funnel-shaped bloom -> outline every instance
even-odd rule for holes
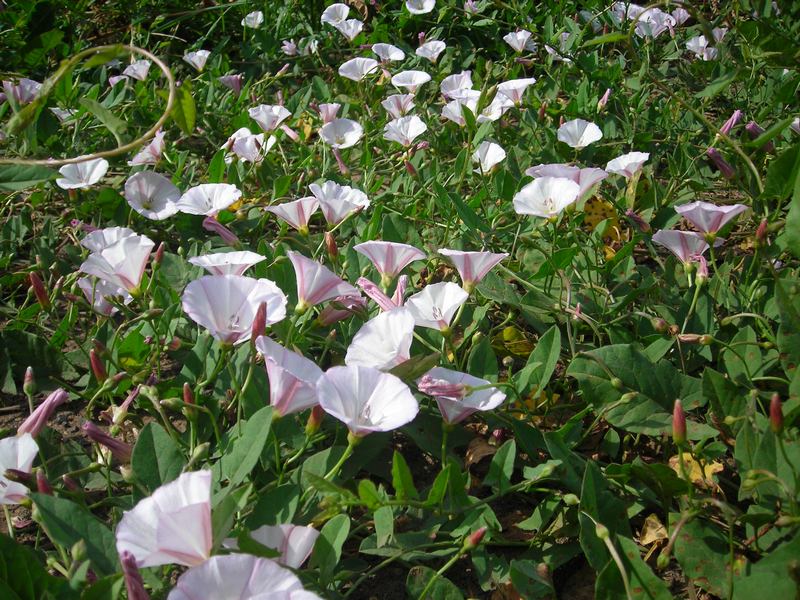
[[[411,245],[399,243],[375,240],[361,243],[354,246],[354,250],[369,258],[382,277],[392,281],[410,262],[426,259],[425,253]]]
[[[398,298],[390,298],[381,290],[379,286],[364,277],[360,277],[357,281],[358,286],[362,288],[365,294],[374,301],[376,302],[382,311],[391,311],[403,304],[403,296],[401,288],[401,282],[404,287],[408,276],[402,275],[398,281],[397,289],[395,294]]]
[[[279,127],[291,114],[285,107],[277,105],[267,105],[263,104],[249,109],[248,113],[251,118],[256,121],[263,130],[268,133],[273,131]]]
[[[472,157],[473,162],[477,162],[479,167],[475,169],[475,173],[484,174],[491,173],[495,166],[504,160],[506,156],[506,152],[499,144],[484,140],[473,154]]]
[[[691,38],[685,44],[686,48],[696,56],[704,61],[710,61],[716,59],[718,54],[717,48],[711,46],[707,38],[703,35],[699,35]]]
[[[405,52],[401,49],[391,44],[383,43],[377,43],[372,45],[372,51],[380,58],[382,62],[386,62],[401,61],[405,59]]]
[[[387,312],[383,312],[367,322],[354,337],[347,351],[345,361],[346,365],[358,365],[372,367],[383,371],[387,371],[409,359],[415,323],[414,318],[407,308],[399,307]]]
[[[323,12],[321,16],[321,24],[328,24],[335,27],[337,25],[345,21],[349,14],[350,8],[348,5],[341,3],[336,3],[327,7]]]
[[[130,166],[156,164],[160,159],[165,147],[164,139],[165,135],[164,131],[158,130],[155,134],[153,140],[139,151],[128,164]]]
[[[56,179],[56,184],[61,188],[66,190],[87,188],[93,185],[102,179],[108,170],[109,164],[105,159],[100,158],[62,166],[58,172],[63,176]]]
[[[509,256],[508,253],[494,253],[482,251],[471,251],[467,252],[449,249],[440,249],[439,254],[448,257],[458,271],[461,278],[464,289],[468,291],[474,288],[474,286],[484,278],[492,268],[505,258]]]
[[[198,71],[202,72],[211,53],[206,50],[191,51],[184,55],[183,60],[186,62]]]
[[[217,79],[222,85],[230,89],[238,96],[240,93],[243,86],[244,76],[241,74],[232,74],[228,75],[221,76]]]
[[[258,28],[263,24],[264,20],[264,15],[262,11],[254,11],[247,14],[241,22],[241,26],[249,28]]]
[[[709,247],[709,245],[701,234],[694,232],[675,230],[661,230],[652,236],[652,241],[668,249],[682,262],[686,265],[698,259]]]
[[[212,275],[242,275],[250,267],[266,259],[266,257],[250,251],[236,251],[232,252],[223,252],[188,258],[188,262],[194,265],[204,268]]]
[[[499,120],[505,112],[506,112],[515,105],[505,94],[497,93],[492,100],[491,103],[478,114],[476,119],[477,123],[492,122]]]
[[[290,571],[273,560],[257,557],[247,554],[215,555],[202,564],[191,568],[180,576],[176,585],[168,595],[167,600],[197,600],[201,598],[219,600],[322,600],[319,596],[311,592],[305,591],[299,578]]]
[[[408,113],[415,105],[413,101],[415,97],[411,94],[395,94],[391,95],[381,102],[382,105],[393,119],[397,119]]]
[[[581,168],[565,164],[541,164],[536,166],[528,168],[525,172],[525,174],[535,178],[544,177],[561,177],[569,179],[578,184],[580,189],[578,198],[584,198],[594,185],[608,177],[608,172],[598,168]]]
[[[124,69],[122,73],[124,75],[143,82],[147,77],[151,64],[150,60],[142,59],[133,62]]]
[[[395,376],[367,366],[342,366],[329,369],[317,382],[318,393],[320,406],[329,414],[343,422],[354,436],[361,437],[373,432],[393,430],[412,421],[418,412],[419,406],[408,386]]]
[[[508,33],[502,38],[515,52],[520,53],[527,50],[532,52],[536,50],[536,44],[531,41],[531,32],[524,30],[520,30]]]
[[[349,41],[353,41],[361,32],[364,26],[363,22],[357,19],[348,19],[333,26]]]
[[[372,58],[356,57],[341,64],[338,70],[339,75],[356,82],[360,81],[371,73],[375,72],[378,68],[378,62]]]
[[[57,408],[62,404],[68,400],[68,393],[61,388],[58,388],[47,397],[30,415],[17,429],[17,436],[27,433],[36,438],[46,425],[49,419]]]
[[[416,115],[410,115],[393,120],[386,124],[384,128],[384,139],[397,142],[405,147],[409,147],[413,142],[413,140],[427,130],[426,124]]]
[[[497,92],[504,95],[516,105],[520,104],[523,95],[529,86],[534,84],[537,80],[534,78],[524,78],[511,80],[500,83],[497,88]]]
[[[421,392],[433,396],[436,400],[445,422],[452,424],[459,422],[476,412],[492,410],[501,404],[507,396],[495,387],[486,387],[492,385],[489,381],[472,376],[468,374],[439,367],[435,367],[426,373],[417,383],[418,388]],[[487,388],[473,391],[469,388],[481,388]]]
[[[211,484],[212,474],[210,470],[184,473],[175,480],[156,489],[151,496],[143,499],[131,510],[125,512],[116,529],[116,548],[119,553],[127,551],[133,554],[139,567],[148,567],[169,564],[192,566],[200,565],[209,558],[212,546],[211,507]]]
[[[603,137],[602,133],[599,127],[595,124],[582,119],[575,119],[565,123],[558,129],[557,136],[558,140],[563,142],[575,149],[581,149],[599,140]]]
[[[475,91],[475,94],[465,95],[461,98],[450,101],[442,108],[442,117],[454,122],[461,127],[466,126],[466,120],[463,113],[463,107],[467,107],[474,115],[477,111],[477,106],[480,95],[480,92]],[[473,92],[473,90],[461,90],[464,91]]]
[[[226,344],[238,344],[250,339],[254,320],[260,304],[266,302],[267,324],[274,324],[285,318],[286,297],[272,280],[233,275],[212,275],[202,277],[189,283],[185,289],[182,298],[183,311],[194,321],[207,329],[213,337]]]
[[[557,216],[568,206],[576,201],[580,193],[580,186],[572,180],[560,177],[540,177],[523,187],[513,198],[514,210],[519,214],[527,214],[544,218],[549,218]]]
[[[422,71],[412,70],[403,71],[393,76],[390,82],[396,87],[406,89],[411,93],[415,93],[418,88],[425,83],[429,82],[432,78],[429,74]]]
[[[309,307],[340,296],[360,296],[357,289],[337,276],[326,267],[314,260],[308,258],[297,252],[289,251],[287,254],[296,272],[298,303],[296,309],[301,312]]]
[[[639,172],[644,164],[649,158],[649,153],[637,152],[632,152],[620,156],[610,161],[605,167],[605,171],[621,175],[627,179]]]
[[[77,284],[92,307],[94,311],[102,315],[109,316],[119,311],[109,300],[110,297],[117,297],[119,301],[126,305],[132,302],[133,298],[126,290],[112,283],[100,279],[85,277],[77,279]]]
[[[360,296],[340,296],[335,298],[321,311],[317,318],[318,323],[324,327],[328,326],[356,314],[366,314],[366,300]]]
[[[265,525],[249,532],[252,539],[267,547],[280,552],[280,556],[273,559],[277,564],[295,569],[299,569],[311,553],[320,532],[313,527],[288,524],[281,524],[279,525]],[[238,549],[237,540],[228,538],[223,544],[226,548]]]
[[[471,76],[471,71],[463,71],[463,72],[451,75],[444,78],[440,84],[440,90],[443,96],[447,99],[454,99],[458,96],[460,91],[464,90],[468,90],[472,88],[473,84]]]
[[[363,135],[363,128],[358,122],[344,118],[337,118],[323,125],[319,132],[320,137],[328,144],[334,148],[341,149],[352,147],[360,140]]]
[[[747,206],[739,204],[735,204],[726,206],[718,206],[707,202],[697,201],[692,203],[676,206],[674,210],[689,221],[700,231],[706,234],[715,234],[730,221],[743,212],[747,210]]]
[[[80,271],[92,275],[135,294],[138,289],[150,254],[155,243],[145,236],[134,235],[123,238],[100,251],[92,254],[81,264]]]
[[[28,104],[34,100],[42,86],[40,82],[26,78],[22,78],[15,82],[6,80],[2,81],[4,91],[7,96],[14,99],[19,104]]]
[[[338,103],[323,103],[318,106],[319,113],[324,125],[337,118],[338,112],[342,105]]]
[[[131,229],[123,227],[109,227],[107,228],[94,230],[87,234],[80,242],[82,246],[94,253],[97,253],[126,237],[137,236],[136,232]]]
[[[638,19],[634,31],[639,37],[649,37],[656,38],[666,31],[673,29],[677,23],[675,18],[670,14],[663,11],[657,8],[650,8],[641,13],[638,17],[632,17]],[[629,12],[629,19],[631,17]]]
[[[365,193],[349,186],[343,186],[331,181],[325,181],[321,186],[317,184],[310,184],[309,189],[319,202],[320,207],[327,222],[332,225],[336,225],[354,211],[361,210],[369,207],[370,202]]]
[[[438,40],[433,40],[423,44],[416,49],[415,54],[432,62],[432,63],[436,63],[440,54],[446,49],[446,43]]]
[[[218,183],[197,185],[191,188],[181,196],[177,203],[178,210],[184,213],[198,215],[213,216],[238,201],[242,193],[235,185]]]
[[[253,134],[248,128],[244,127],[234,132],[228,139],[221,149],[232,154],[226,154],[225,162],[229,164],[233,159],[233,155],[245,162],[259,163],[277,141],[276,136],[271,136],[265,141],[265,133]]]
[[[301,232],[308,232],[308,223],[310,218],[319,207],[319,201],[313,196],[309,196],[297,200],[273,206],[267,207],[266,210],[274,214],[286,222],[295,229]]]
[[[5,476],[6,470],[13,469],[30,474],[33,462],[38,452],[38,446],[30,433],[23,433],[19,435],[0,439],[0,504],[5,505],[17,504],[27,497],[29,489],[24,485],[10,480]]]
[[[435,0],[406,0],[405,5],[411,14],[426,14],[432,12],[435,7]]]
[[[134,174],[125,182],[124,195],[131,208],[141,215],[153,220],[163,220],[172,216],[178,212],[177,203],[181,196],[181,192],[166,176],[150,171],[143,171]]]
[[[469,294],[457,284],[449,282],[443,282],[426,286],[423,290],[412,296],[406,301],[405,305],[411,313],[417,326],[425,327],[443,331],[448,329],[456,311],[468,300]]]
[[[312,407],[318,403],[317,397],[316,382],[323,373],[315,363],[299,354],[289,350],[265,336],[261,336],[256,341],[256,349],[264,356],[266,369],[269,381],[270,404],[278,415],[284,416],[288,414],[296,413]]]
[[[129,463],[131,459],[133,449],[131,445],[110,435],[98,426],[89,421],[85,421],[81,427],[83,433],[91,441],[107,449],[116,460],[122,463]],[[90,354],[90,358],[94,355]]]

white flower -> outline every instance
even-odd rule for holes
[[[131,235],[120,239],[97,252],[92,253],[80,266],[80,271],[99,278],[132,293],[137,290],[141,282],[154,242],[145,236]]]
[[[109,316],[118,312],[118,309],[109,300],[110,297],[115,297],[125,305],[129,304],[133,301],[133,297],[125,289],[106,281],[92,277],[82,277],[77,280],[77,284],[81,289],[88,302],[92,305],[93,310],[99,314]]]
[[[412,296],[406,301],[405,306],[411,313],[417,326],[435,329],[442,331],[449,329],[450,324],[457,310],[465,303],[469,296],[467,292],[457,284],[450,282],[444,282],[428,285],[420,292]]]
[[[137,235],[134,230],[124,227],[110,227],[96,230],[89,233],[79,243],[93,253],[98,253],[122,239],[128,237]]]
[[[489,411],[500,405],[505,400],[506,395],[490,384],[488,380],[475,377],[468,374],[439,367],[435,367],[426,373],[417,383],[419,390],[434,397],[445,421],[450,424],[459,422],[478,411]],[[469,388],[480,388],[474,392]]]
[[[231,184],[202,184],[191,188],[183,194],[176,204],[180,212],[197,215],[212,216],[234,204],[241,196],[241,191],[235,186]]]
[[[401,49],[391,44],[383,43],[377,43],[372,45],[372,50],[383,62],[397,61],[401,61],[405,59],[405,52]]]
[[[149,60],[143,60],[145,59],[135,61],[123,70],[123,75],[142,81],[146,79],[151,64]]]
[[[190,52],[183,56],[183,60],[199,71],[203,70],[210,55],[210,51],[204,50],[199,50],[197,51]]]
[[[710,46],[708,41],[704,35],[700,35],[689,39],[686,43],[686,48],[704,61],[710,61],[716,59],[719,51],[714,47]]]
[[[349,13],[350,9],[348,5],[341,3],[336,3],[327,7],[323,12],[321,16],[321,24],[328,24],[335,27],[337,25],[345,21]]]
[[[436,3],[435,0],[406,0],[405,5],[411,14],[426,14],[433,11]]]
[[[298,48],[296,44],[292,38],[288,40],[283,40],[281,46],[281,50],[285,55],[290,56],[296,56],[298,53]]]
[[[506,153],[501,146],[493,142],[487,141],[483,141],[479,146],[472,156],[473,161],[479,163],[479,167],[474,172],[484,174],[490,173],[494,167],[505,159]]]
[[[649,158],[649,153],[637,152],[632,152],[620,156],[610,161],[604,169],[608,172],[623,175],[626,179],[629,178],[639,171],[640,171],[643,165]]]
[[[461,98],[452,100],[445,105],[442,110],[442,116],[454,122],[462,127],[467,123],[463,115],[463,107],[467,107],[472,112],[473,116],[476,116],[478,102],[480,97],[480,92],[476,90],[461,90],[462,94]]]
[[[333,26],[345,37],[350,41],[356,38],[363,29],[364,23],[357,19],[349,19]]]
[[[264,16],[263,12],[259,11],[253,11],[255,12],[248,13],[245,17],[241,22],[241,26],[249,28],[258,28],[263,24],[264,20]]]
[[[384,128],[384,139],[397,142],[406,147],[410,146],[414,139],[426,131],[428,126],[416,115],[412,115],[395,119],[386,124]]]
[[[578,184],[580,189],[579,198],[583,198],[592,188],[596,184],[605,179],[609,174],[602,169],[594,168],[580,168],[575,166],[564,164],[541,164],[525,170],[525,174],[535,178],[542,177],[563,177],[571,180]]]
[[[603,135],[599,127],[595,124],[582,119],[575,119],[565,123],[558,129],[557,136],[558,140],[563,142],[575,149],[581,149],[601,139]]]
[[[523,95],[527,88],[536,82],[536,78],[525,78],[521,79],[509,80],[499,84],[497,88],[497,93],[504,95],[516,105],[520,103]]]
[[[467,89],[471,89],[473,85],[471,77],[471,71],[463,71],[463,72],[447,76],[442,81],[440,85],[440,90],[443,96],[447,99],[454,99],[458,92]]]
[[[429,74],[421,71],[410,70],[401,72],[393,76],[391,80],[392,84],[397,87],[407,89],[413,94],[421,85],[430,81],[431,77]]]
[[[518,53],[522,53],[525,49],[533,53],[536,49],[536,44],[530,40],[532,33],[524,29],[506,34],[502,39]]]
[[[393,119],[396,119],[401,117],[408,113],[415,105],[413,101],[414,99],[414,94],[393,94],[382,101],[382,105]]]
[[[105,159],[100,158],[62,166],[59,170],[62,177],[56,179],[56,184],[63,189],[81,189],[90,187],[102,179],[108,170],[109,164]]]
[[[344,77],[357,82],[360,81],[369,74],[375,72],[378,68],[378,62],[372,58],[356,57],[345,62],[339,67],[338,72],[340,76]]]
[[[354,337],[347,351],[345,359],[345,364],[350,366],[354,365],[369,366],[386,372],[410,358],[410,349],[413,338],[413,330],[415,325],[414,316],[404,307],[400,307],[388,312],[383,312],[366,323]]]
[[[124,189],[124,196],[131,207],[139,214],[153,220],[163,220],[177,213],[178,211],[177,203],[181,196],[181,192],[166,176],[150,171],[143,171],[134,174],[126,181]]]
[[[73,109],[64,109],[57,107],[50,107],[49,110],[56,116],[60,123],[64,123],[73,117],[77,114],[77,110]]]
[[[337,224],[354,211],[369,208],[370,202],[365,193],[349,186],[344,186],[332,181],[325,181],[322,185],[312,184],[309,187],[314,197],[319,201],[319,205],[327,222],[332,225]]]
[[[0,439],[0,504],[5,505],[17,504],[28,496],[29,489],[23,484],[7,479],[5,475],[7,469],[15,469],[27,473],[31,472],[32,465],[38,453],[39,447],[29,432],[18,436],[13,436]]]
[[[553,62],[561,61],[565,63],[572,63],[572,60],[564,55],[566,51],[571,34],[568,32],[562,32],[560,36],[559,51],[557,51],[552,47],[546,44],[544,47],[546,51],[552,58]]]
[[[210,275],[243,275],[248,268],[266,259],[266,257],[250,251],[235,251],[231,252],[223,252],[187,258],[188,262],[196,266],[203,267]]]
[[[514,106],[514,102],[505,95],[497,92],[491,103],[478,114],[476,120],[478,123],[482,123],[490,121],[496,121],[501,118],[505,112]]]
[[[363,129],[360,124],[352,120],[343,118],[339,118],[331,121],[323,125],[319,132],[320,137],[327,143],[335,148],[344,149],[354,146],[360,140],[363,135]]]
[[[544,218],[556,217],[565,208],[576,201],[580,193],[580,186],[570,179],[559,177],[540,177],[525,186],[514,196],[513,201],[514,210],[519,214],[527,214]]]
[[[292,115],[284,106],[274,105],[268,105],[262,104],[248,110],[249,116],[258,123],[265,132],[271,132],[278,128],[282,122]]]
[[[446,44],[444,42],[437,40],[433,40],[421,45],[416,49],[415,54],[432,62],[435,64],[439,56],[446,48]]]
[[[146,146],[139,151],[127,165],[134,166],[148,164],[156,164],[162,155],[165,145],[164,139],[165,134],[162,130],[158,130],[155,134],[153,140]]]

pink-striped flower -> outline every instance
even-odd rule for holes
[[[325,181],[321,186],[317,184],[312,184],[308,187],[318,201],[325,220],[331,225],[337,225],[353,212],[366,209],[370,206],[370,201],[364,192],[349,186],[343,186],[332,181]]]
[[[579,192],[578,199],[584,198],[596,184],[608,177],[608,173],[602,169],[596,168],[580,168],[575,166],[564,164],[541,164],[536,166],[528,168],[525,172],[525,174],[535,178],[546,177],[557,177],[569,179],[578,184],[579,188]]]
[[[145,165],[156,164],[160,159],[165,148],[165,144],[164,140],[165,134],[162,130],[158,130],[155,134],[153,140],[139,151],[128,164],[130,166]]]
[[[737,216],[747,210],[747,206],[740,204],[736,204],[724,206],[718,206],[711,203],[701,201],[697,201],[692,203],[676,206],[674,210],[690,222],[702,233],[714,235],[728,223]]]
[[[250,532],[251,538],[262,545],[280,552],[280,556],[274,559],[278,564],[295,569],[299,569],[310,555],[320,532],[313,527],[289,524],[282,524],[278,525],[264,525]],[[229,548],[238,549],[238,545],[235,539],[226,539],[223,545]]]
[[[687,231],[675,230],[661,230],[652,236],[652,241],[668,249],[685,265],[687,265],[694,261],[708,250],[709,246],[702,234]]]
[[[337,118],[338,112],[341,108],[341,104],[337,103],[323,103],[318,106],[320,116],[324,125],[332,121]]]
[[[0,439],[0,505],[9,505],[18,504],[28,496],[28,489],[25,485],[9,479],[5,476],[7,470],[12,469],[29,474],[39,449],[37,444],[30,433],[22,433],[21,435],[8,437]]]
[[[318,199],[313,196],[309,196],[297,200],[273,206],[266,207],[266,210],[276,215],[302,234],[307,234],[309,229],[308,224],[311,216],[316,212],[320,205]]]
[[[120,287],[115,284],[100,279],[87,277],[82,277],[77,280],[77,284],[92,307],[95,312],[105,316],[109,316],[118,312],[117,307],[108,299],[115,297],[123,304],[127,305],[133,301],[133,297],[125,289]]]
[[[382,311],[390,311],[402,305],[402,294],[400,297],[401,301],[398,305],[395,300],[386,295],[378,286],[378,285],[363,277],[362,277],[357,280],[357,284],[369,298],[376,302]],[[400,279],[406,278],[406,276],[402,276]],[[400,284],[398,281],[398,289]]]
[[[302,411],[317,404],[316,382],[323,373],[321,369],[313,362],[297,353],[289,350],[265,336],[261,336],[255,342],[256,348],[265,359],[265,365],[269,381],[270,404],[278,415],[283,416]]]
[[[345,364],[367,366],[387,371],[404,362],[410,358],[410,349],[413,339],[413,332],[415,324],[414,318],[407,308],[400,307],[388,312],[383,312],[366,323],[354,337],[346,353]]]
[[[409,263],[427,258],[425,253],[411,245],[393,242],[375,240],[361,243],[354,246],[354,250],[368,257],[382,277],[382,282],[386,287]]]
[[[225,75],[218,78],[218,81],[224,86],[230,89],[238,96],[241,92],[243,85],[244,75],[236,73],[236,74]]]
[[[469,296],[467,292],[455,283],[443,282],[426,286],[423,290],[412,296],[406,301],[405,306],[410,310],[417,326],[435,329],[445,332],[449,330],[450,324],[457,310],[465,303]]]
[[[107,449],[116,460],[122,463],[129,463],[131,459],[133,449],[131,445],[124,442],[113,437],[91,422],[86,420],[81,427],[84,434],[91,441]]]
[[[366,314],[366,310],[367,304],[365,299],[360,296],[346,295],[348,296],[340,296],[331,300],[325,308],[320,313],[316,319],[321,326],[326,327],[351,316],[355,314]]]
[[[133,235],[123,238],[99,251],[91,254],[80,266],[80,271],[94,276],[118,287],[126,290],[133,295],[137,293],[151,252],[154,246],[154,242],[145,236]]]
[[[178,210],[188,214],[197,215],[214,216],[222,210],[226,209],[240,199],[242,192],[233,184],[202,184],[191,188],[181,196],[177,203]]]
[[[314,260],[308,258],[297,252],[290,251],[286,253],[294,268],[296,276],[298,301],[295,311],[299,313],[305,312],[309,307],[340,296],[356,296],[360,295],[357,289],[337,276],[326,267]]]
[[[68,393],[61,388],[58,388],[49,395],[29,416],[17,429],[17,435],[21,435],[27,433],[35,437],[37,437],[57,408],[62,404],[68,400]]]
[[[492,385],[489,381],[472,376],[468,374],[439,367],[435,367],[426,373],[417,383],[417,387],[421,392],[434,397],[445,421],[451,424],[458,423],[476,412],[492,410],[501,404],[507,396]],[[476,390],[472,388],[485,388]]]
[[[143,499],[131,510],[125,512],[116,530],[116,549],[121,554],[126,551],[132,553],[139,568],[171,564],[190,566],[200,565],[210,557],[212,544],[211,507],[211,486],[212,474],[210,470],[183,473],[175,480],[156,489],[151,496]]]
[[[266,257],[250,251],[235,251],[233,252],[223,252],[188,258],[188,262],[196,266],[204,268],[210,275],[243,275],[246,270],[252,266],[267,259]]]
[[[494,253],[482,251],[473,251],[469,252],[447,249],[440,249],[439,254],[448,257],[457,269],[462,280],[462,286],[467,292],[471,292],[474,288],[488,273],[492,268],[505,258],[509,256],[508,253]]]
[[[414,101],[415,96],[411,94],[392,94],[380,103],[393,119],[397,119],[407,114],[415,105]]]

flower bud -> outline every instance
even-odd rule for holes
[[[53,489],[46,477],[45,473],[41,470],[36,470],[36,482],[37,490],[39,493],[52,496],[53,494]]]
[[[540,105],[538,112],[538,117],[539,121],[543,121],[545,119],[546,115],[547,104],[548,103],[544,102]]]
[[[60,388],[50,394],[30,415],[17,429],[17,435],[27,433],[36,438],[45,426],[55,410],[68,399],[68,393]]]
[[[609,531],[607,527],[600,523],[595,523],[595,531],[598,538],[602,540],[608,540],[610,535]]]
[[[768,242],[767,234],[768,232],[768,222],[765,217],[760,223],[757,228],[755,236],[756,240],[756,244],[761,247],[767,246]]]
[[[91,368],[97,382],[101,383],[105,382],[108,377],[107,371],[95,349],[91,349],[89,353],[90,363]]]
[[[562,496],[562,501],[568,506],[577,506],[580,502],[578,496],[572,493],[569,493]]]
[[[749,136],[754,140],[756,139],[766,131],[754,121],[750,121],[745,127],[745,129]],[[767,152],[774,152],[774,143],[771,141],[769,141],[760,148]]]
[[[729,135],[731,131],[741,120],[743,116],[743,111],[736,109],[729,118],[723,125],[720,129],[720,133],[725,135]]]
[[[29,397],[33,396],[36,392],[36,385],[34,377],[34,372],[32,367],[28,366],[25,372],[23,382],[23,391],[25,395]]]
[[[660,318],[654,318],[651,322],[653,329],[657,332],[662,334],[667,332],[669,325],[664,319]]]
[[[165,245],[162,241],[157,248],[153,258],[152,262],[154,266],[160,265],[163,259],[165,249]]]
[[[319,429],[325,414],[325,412],[320,405],[315,405],[311,410],[305,429],[305,433],[306,437],[310,437],[316,433]]]
[[[781,402],[780,397],[777,393],[774,393],[771,398],[770,405],[770,427],[775,434],[781,434],[784,427],[784,422]]]
[[[701,335],[698,341],[700,345],[705,346],[709,346],[714,343],[715,339],[712,335],[708,334],[705,334]]]
[[[640,232],[645,233],[649,232],[651,228],[650,224],[646,221],[645,221],[643,217],[633,210],[629,208],[626,211],[625,215],[637,228]]]
[[[236,246],[240,244],[239,238],[229,229],[222,224],[213,216],[207,216],[202,223],[203,228],[219,235],[221,239],[231,246]]]
[[[324,241],[328,255],[332,258],[337,257],[339,252],[333,232],[326,231],[324,237]]]
[[[29,280],[31,288],[37,300],[42,308],[46,309],[50,307],[50,301],[42,281],[38,274],[32,271],[29,275]]]
[[[475,548],[480,544],[486,533],[487,527],[483,526],[474,532],[469,535],[464,541],[463,545],[463,549],[467,551],[471,550]]]
[[[210,447],[210,443],[208,442],[197,445],[191,455],[190,459],[187,465],[187,469],[194,466],[205,459],[208,455]]]
[[[28,486],[29,487],[33,486],[35,482],[32,474],[28,472],[16,469],[6,469],[2,476],[13,482]]]
[[[682,446],[686,441],[686,434],[687,430],[686,417],[680,400],[676,399],[674,404],[672,424],[672,432],[673,440],[677,446]]]
[[[109,435],[95,424],[89,421],[85,421],[81,428],[84,434],[88,438],[93,442],[109,449],[113,457],[121,463],[129,463],[132,455],[132,447],[128,444]]]
[[[120,560],[122,567],[128,600],[149,600],[149,596],[145,589],[142,577],[138,569],[136,560],[133,554],[127,550],[123,550],[120,554]]]
[[[598,102],[597,105],[597,113],[601,112],[607,104],[611,94],[611,88],[607,88],[605,92]]]
[[[83,490],[79,485],[73,478],[68,475],[64,474],[61,478],[65,488],[72,492],[79,492]]]
[[[670,557],[669,553],[665,552],[661,552],[657,558],[657,568],[662,570],[668,567],[670,562]]]
[[[735,169],[727,162],[716,148],[710,147],[706,152],[707,156],[714,164],[725,179],[733,179],[736,175]]]
[[[617,390],[621,390],[624,388],[624,384],[620,378],[616,377],[611,377],[610,382],[613,388]]]
[[[407,173],[413,177],[417,177],[417,172],[415,168],[411,163],[409,160],[405,160],[404,163]]]
[[[701,336],[700,334],[692,333],[685,334],[679,334],[675,337],[682,343],[689,344],[696,344],[700,342]]]

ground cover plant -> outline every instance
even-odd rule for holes
[[[327,598],[606,598],[796,598],[800,587],[800,445],[797,418],[800,408],[800,122],[798,116],[800,5],[759,0],[655,4],[468,0],[225,2],[39,2],[5,3],[0,18],[3,93],[0,105],[0,505],[0,595],[4,598]]]

